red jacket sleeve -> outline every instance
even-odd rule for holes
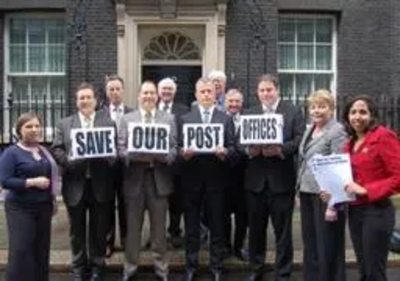
[[[368,191],[367,196],[370,201],[375,201],[389,197],[392,195],[400,192],[400,143],[394,133],[388,130],[384,130],[379,138],[377,147],[379,156],[380,157],[385,169],[388,176],[384,178],[371,182],[365,185],[365,187]]]

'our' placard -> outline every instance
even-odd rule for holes
[[[97,128],[79,128],[71,129],[70,135],[71,139],[71,151],[70,158],[73,159],[100,158],[105,157],[116,156],[115,131],[115,127],[99,127]]]
[[[184,124],[183,127],[184,145],[183,143],[184,149],[189,149],[198,152],[214,152],[216,148],[220,148],[224,147],[224,129],[222,124]]]
[[[245,115],[241,116],[240,125],[241,123],[240,139],[240,143],[244,145],[271,144],[283,144],[283,116],[280,114],[264,114],[262,115]]]
[[[152,153],[159,154],[165,154],[169,153],[169,147],[170,125],[166,124],[156,124],[134,123],[132,122],[128,124],[128,152]]]

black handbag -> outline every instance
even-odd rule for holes
[[[400,229],[395,229],[392,233],[389,242],[389,249],[390,251],[395,253],[400,254]]]

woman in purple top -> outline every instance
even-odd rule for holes
[[[8,229],[9,249],[6,277],[6,281],[49,281],[49,262],[51,219],[54,210],[53,201],[55,188],[57,183],[54,179],[57,167],[53,166],[54,161],[49,154],[39,143],[42,133],[42,128],[39,118],[34,113],[25,113],[19,117],[16,126],[16,131],[19,139],[18,143],[9,147],[0,156],[0,185],[6,191],[5,200],[5,209]]]

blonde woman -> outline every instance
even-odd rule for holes
[[[304,263],[304,280],[342,281],[346,280],[345,269],[345,215],[344,210],[339,210],[334,206],[324,203],[320,197],[321,192],[323,187],[319,186],[307,165],[307,161],[317,154],[326,155],[343,152],[346,133],[343,126],[334,119],[335,104],[334,99],[330,92],[326,90],[318,90],[310,95],[308,102],[308,111],[310,116],[311,124],[304,134],[299,149],[299,161],[298,186],[300,193],[301,219],[303,243],[304,247],[303,261]]]

